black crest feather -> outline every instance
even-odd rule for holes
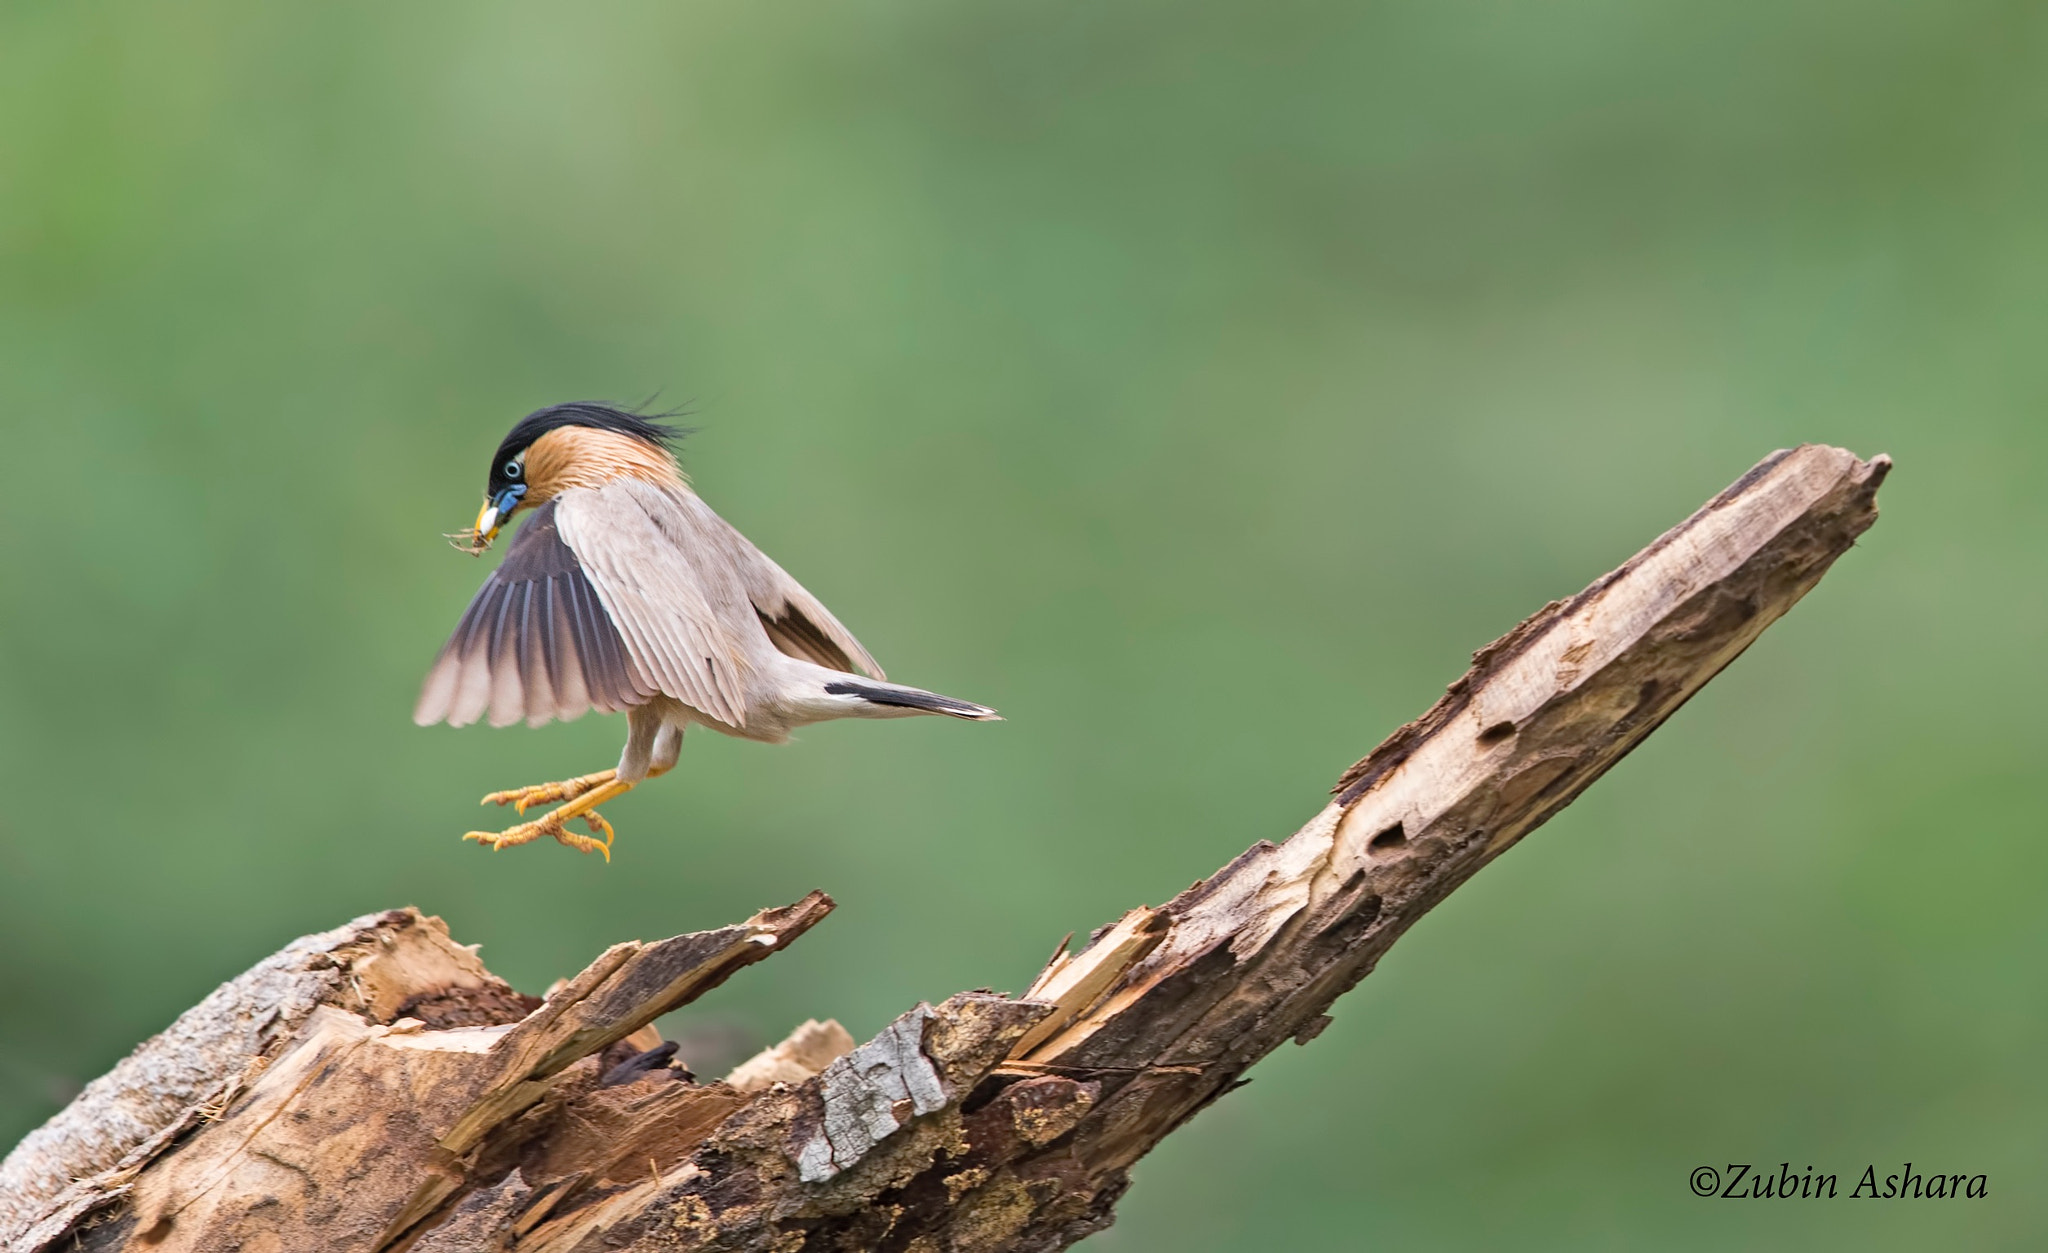
[[[595,402],[569,402],[534,411],[515,424],[502,443],[497,454],[500,461],[517,455],[548,431],[565,427],[578,426],[605,430],[633,437],[656,447],[665,448],[688,432],[669,424],[666,420],[679,415],[673,412],[643,413]]]
[[[547,432],[566,427],[587,427],[623,434],[660,449],[667,449],[690,432],[666,421],[681,415],[677,412],[644,413],[596,402],[579,401],[559,404],[534,411],[518,421],[497,448],[489,471],[487,495],[503,487],[503,467]]]

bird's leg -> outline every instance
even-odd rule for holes
[[[546,783],[491,793],[482,799],[482,804],[513,805],[521,816],[531,806],[561,801],[575,800],[596,787],[613,781],[616,775],[614,768],[558,782]]]
[[[608,850],[614,837],[615,833],[610,823],[593,808],[580,813],[580,817],[592,834],[603,836],[603,847]],[[654,778],[666,773],[673,768],[674,763],[672,759],[668,763],[656,762],[649,767],[647,778]],[[586,776],[590,778],[597,778],[601,776]],[[630,789],[632,783],[625,786]],[[609,775],[616,772],[605,772]]]
[[[636,784],[613,778],[539,818],[497,833],[471,831],[462,838],[489,845],[494,851],[528,842],[546,836],[578,851],[602,853],[608,862],[612,832],[609,823],[594,812],[598,806],[631,790]],[[567,832],[564,827],[568,820],[580,816],[593,832],[602,832],[607,838],[600,840]]]

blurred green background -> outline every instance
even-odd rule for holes
[[[617,940],[717,925],[824,886],[843,906],[819,934],[667,1024],[713,1064],[826,1014],[865,1037],[919,998],[1025,985],[1058,936],[1167,897],[1256,840],[1293,831],[1344,766],[1433,699],[1474,648],[1616,564],[1775,447],[1813,439],[1896,456],[1881,523],[1807,602],[1585,799],[1425,920],[1308,1049],[1288,1048],[1146,1162],[1102,1250],[2040,1248],[2048,1237],[2048,882],[2042,782],[2048,369],[2048,7],[1988,2],[982,2],[95,6],[24,0],[0,9],[0,1119],[6,1145],[174,1014],[293,936],[406,902],[439,914],[515,984],[536,991]],[[547,844],[492,857],[459,842],[484,791],[608,766],[624,735],[617,718],[535,730],[416,730],[406,718],[422,671],[484,573],[438,538],[473,517],[490,450],[516,416],[545,402],[660,396],[695,410],[685,461],[706,498],[834,607],[899,679],[1000,706],[1009,723],[830,724],[781,751],[694,734],[677,773],[617,804],[613,866]],[[1686,1190],[1692,1166],[1740,1161],[1880,1175],[1906,1161],[1991,1176],[1985,1202],[1701,1202]]]

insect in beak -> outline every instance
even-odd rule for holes
[[[518,506],[520,500],[526,493],[526,485],[520,484],[506,488],[482,507],[472,528],[446,536],[453,546],[472,555],[478,555],[487,550],[501,528],[504,521]]]

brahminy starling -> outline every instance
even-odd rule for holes
[[[702,501],[684,477],[670,449],[678,432],[652,417],[595,403],[571,403],[538,410],[517,422],[492,457],[483,504],[473,529],[452,537],[467,551],[480,554],[514,515],[528,515],[502,560],[472,601],[428,674],[413,717],[418,724],[468,725],[487,715],[492,726],[574,719],[589,710],[627,713],[628,739],[615,769],[489,795],[483,802],[517,807],[566,802],[544,816],[501,831],[465,835],[496,850],[545,837],[609,859],[614,830],[596,808],[676,764],[684,731],[693,724],[743,739],[782,744],[796,727],[825,720],[938,714],[978,721],[1000,720],[992,708],[887,681],[870,654],[827,608]],[[571,818],[583,819],[591,837],[566,831]]]

